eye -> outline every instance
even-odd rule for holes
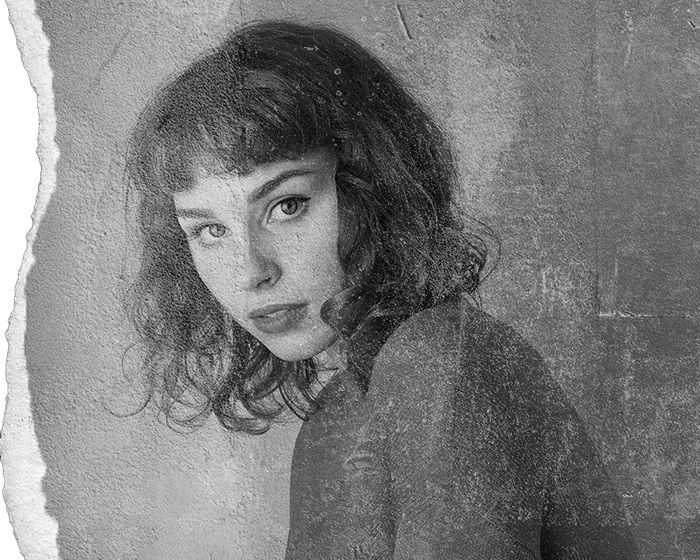
[[[227,233],[227,229],[224,225],[216,223],[211,223],[209,224],[203,224],[195,228],[189,235],[190,239],[195,239],[203,245],[212,245],[214,244]]]
[[[279,222],[288,221],[296,218],[302,214],[308,206],[309,198],[305,197],[294,196],[283,199],[273,206],[268,219],[269,222]]]

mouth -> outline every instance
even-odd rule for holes
[[[307,313],[308,304],[304,303],[286,303],[284,304],[275,304],[269,305],[255,309],[249,313],[249,317],[258,330],[267,334],[277,334],[291,329],[295,327],[303,320]]]

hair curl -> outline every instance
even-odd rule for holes
[[[135,192],[143,252],[140,270],[127,298],[128,312],[140,336],[151,397],[157,396],[167,419],[181,425],[200,425],[212,411],[226,429],[262,433],[286,406],[303,418],[318,408],[310,388],[318,373],[313,359],[284,363],[234,322],[199,279],[184,236],[175,218],[172,194],[192,187],[194,164],[207,160],[216,172],[243,172],[263,163],[295,158],[318,149],[333,149],[338,159],[336,179],[340,222],[338,249],[348,288],[324,304],[321,316],[345,342],[349,370],[366,390],[373,358],[390,333],[408,316],[460,294],[475,294],[486,259],[484,240],[467,230],[452,197],[458,187],[456,167],[448,142],[433,120],[384,65],[352,39],[331,28],[280,22],[261,22],[240,28],[163,87],[138,119],[128,151],[126,169],[130,192]],[[183,416],[176,411],[181,405],[189,412]]]

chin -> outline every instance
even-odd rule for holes
[[[300,361],[312,358],[328,348],[336,341],[337,337],[335,333],[329,328],[328,331],[319,336],[320,333],[315,333],[311,336],[303,336],[302,334],[281,336],[276,340],[267,339],[261,341],[275,356],[284,361]]]

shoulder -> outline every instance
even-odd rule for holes
[[[435,383],[439,381],[441,386],[459,370],[461,306],[456,301],[454,305],[441,305],[420,312],[410,317],[395,329],[381,348],[374,361],[370,384],[370,394],[381,393],[383,399],[400,400],[405,401],[421,398],[422,388],[427,390],[426,383],[430,379],[430,392],[439,392],[440,387]]]
[[[535,432],[552,436],[563,418],[570,414],[570,407],[563,392],[547,369],[539,353],[515,330],[464,300],[453,301],[421,312],[409,318],[389,337],[375,360],[368,395],[402,422],[410,414],[428,423],[448,421],[464,423],[464,429],[487,431],[505,442],[503,434],[510,434],[506,439],[511,441]]]
[[[457,465],[473,474],[478,472],[484,485],[479,492],[489,495],[496,489],[504,489],[536,509],[548,466],[556,462],[565,420],[570,408],[563,393],[550,375],[538,353],[513,329],[464,301],[455,301],[419,313],[404,322],[387,341],[377,357],[367,395],[375,431],[386,440],[392,461],[400,470],[420,475],[423,464],[438,472],[446,465]]]
[[[425,310],[410,317],[399,326],[386,341],[376,358],[373,371],[373,382],[388,382],[382,377],[385,369],[400,366],[404,376],[423,375],[429,372],[438,373],[449,379],[455,376],[480,373],[485,374],[495,382],[525,382],[546,372],[542,357],[527,341],[512,328],[462,299],[454,299],[444,304]]]
[[[455,300],[453,304],[444,304],[420,312],[408,318],[400,325],[395,330],[383,345],[375,361],[375,368],[393,360],[399,360],[408,364],[429,363],[440,359],[447,352],[451,354],[459,343],[461,316],[461,302]]]

